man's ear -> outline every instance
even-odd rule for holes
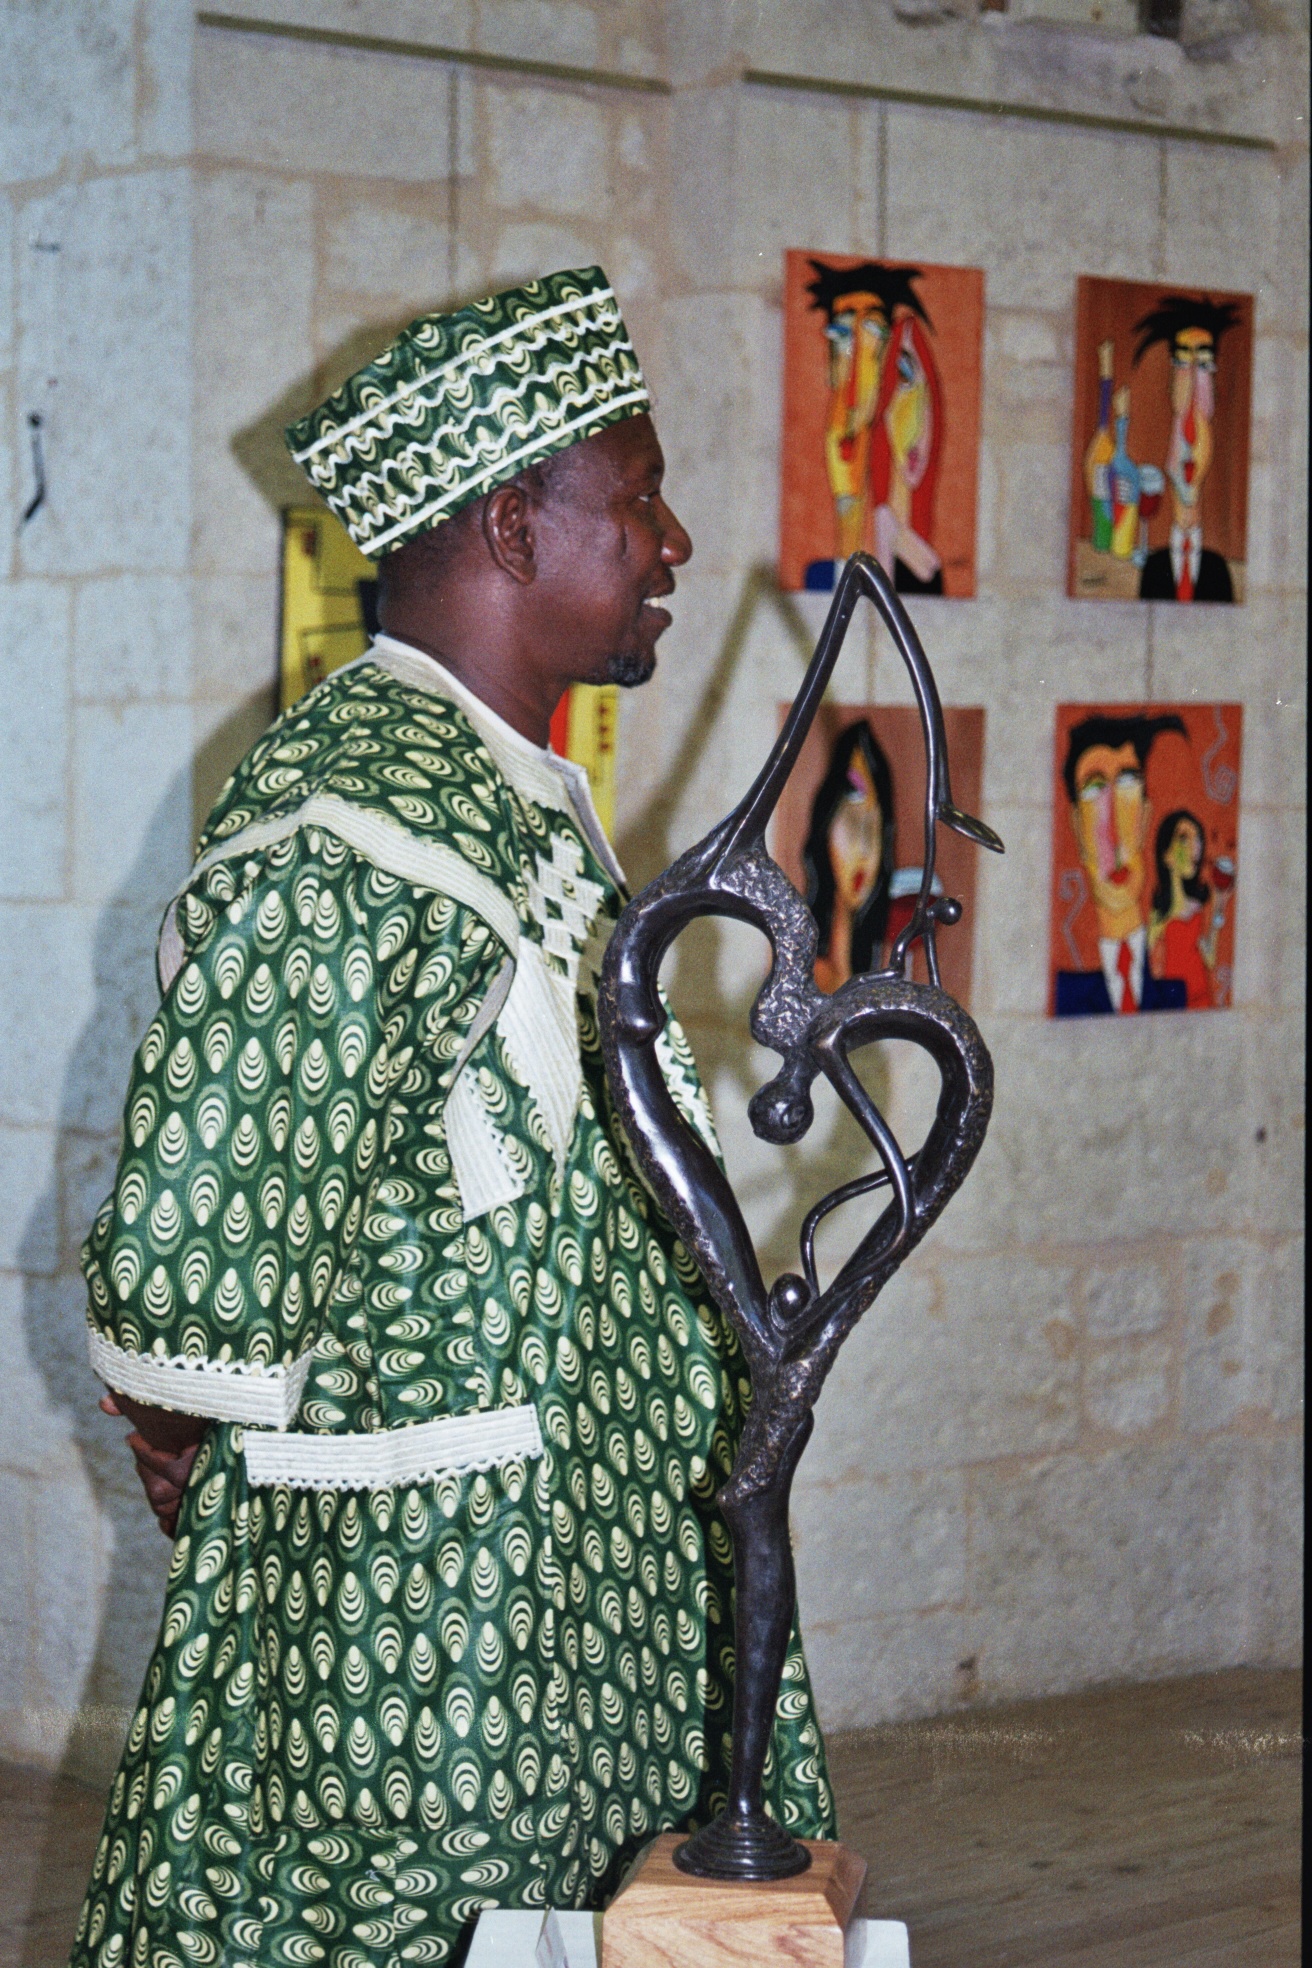
[[[520,585],[529,585],[535,577],[536,569],[534,534],[535,511],[532,501],[522,485],[513,482],[496,489],[485,501],[481,524],[486,545],[494,564]]]

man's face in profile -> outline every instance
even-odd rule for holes
[[[1099,916],[1100,934],[1122,937],[1142,919],[1142,902],[1147,880],[1147,842],[1150,814],[1142,768],[1133,744],[1119,746],[1094,745],[1081,754],[1075,765],[1076,800],[1071,815],[1080,855]]]
[[[628,418],[585,440],[554,461],[548,477],[548,493],[538,512],[535,547],[546,631],[572,648],[575,680],[633,686],[646,682],[656,667],[656,642],[672,620],[663,603],[675,590],[674,570],[691,558],[691,540],[663,497],[664,458],[649,415]]]

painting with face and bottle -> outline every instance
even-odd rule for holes
[[[984,294],[981,270],[875,261],[858,256],[789,251],[784,258],[785,343],[780,582],[785,590],[831,590],[843,562],[856,550],[874,553],[902,593],[971,596],[975,590],[975,541]]]
[[[1049,1008],[1056,1017],[1226,1008],[1232,1001],[1242,710],[1239,704],[1188,704],[1162,706],[1062,705],[1057,714]]]
[[[1183,603],[1240,602],[1244,599],[1254,301],[1250,295],[1170,288],[1151,283],[1081,277],[1077,297],[1075,421],[1071,471],[1069,593],[1076,598],[1159,600]]]
[[[925,786],[923,748],[918,713],[910,707],[857,706],[826,702],[817,714],[776,811],[770,851],[810,905],[819,933],[815,978],[822,991],[833,992],[850,977],[881,968],[898,933],[909,923],[920,886]],[[970,843],[940,828],[933,892],[949,894],[963,901],[963,922],[940,933],[938,944],[944,987],[963,1004],[970,1004],[976,857]],[[968,810],[980,799],[985,711],[974,707],[943,708],[954,796]],[[925,981],[923,952],[912,946],[912,975]],[[781,723],[790,706],[779,705]]]

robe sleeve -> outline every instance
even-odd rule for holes
[[[357,1238],[371,1186],[380,1174],[418,1067],[426,1086],[454,1076],[467,1030],[507,954],[479,913],[445,894],[426,891],[372,863],[330,834],[303,830],[244,860],[224,860],[196,877],[170,918],[172,980],[134,1061],[125,1110],[123,1150],[114,1189],[99,1212],[82,1256],[88,1284],[92,1367],[111,1388],[146,1403],[226,1421],[285,1428],[296,1415],[324,1312]]]

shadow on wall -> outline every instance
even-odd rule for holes
[[[60,1773],[75,1780],[105,1784],[116,1764],[158,1625],[169,1548],[155,1527],[124,1444],[126,1424],[101,1414],[85,1348],[85,1288],[77,1258],[95,1211],[112,1186],[130,1059],[157,1005],[154,945],[167,896],[155,893],[161,838],[173,842],[198,831],[231,770],[277,714],[276,655],[267,688],[232,710],[170,783],[151,820],[141,853],[121,889],[105,906],[97,923],[92,958],[94,1005],[70,1056],[58,1105],[55,1163],[23,1237],[24,1319],[30,1351],[64,1427],[68,1467],[51,1473],[70,1504],[59,1527],[60,1551],[28,1554],[41,1582],[40,1657],[23,1685],[35,1755],[63,1748]],[[232,454],[273,512],[316,497],[285,449],[283,429],[393,340],[410,314],[359,327],[231,441]],[[94,1643],[85,1634],[97,1622]]]
[[[25,1691],[33,1755],[58,1754],[61,1777],[105,1789],[116,1766],[158,1628],[171,1547],[156,1527],[124,1443],[127,1425],[102,1414],[86,1350],[86,1290],[77,1258],[96,1209],[112,1186],[130,1061],[158,1002],[154,954],[158,925],[169,896],[156,893],[160,838],[177,841],[193,785],[205,780],[216,792],[268,718],[269,699],[262,695],[234,711],[172,780],[151,818],[141,853],[119,892],[102,908],[92,951],[94,1003],[70,1057],[58,1106],[55,1163],[20,1244],[27,1346],[61,1426],[57,1439],[65,1462],[33,1483],[63,1500],[58,1521],[45,1521],[38,1548],[24,1555],[36,1578],[37,1635]],[[58,1829],[52,1827],[33,1882],[32,1906],[62,1905],[67,1886]]]
[[[763,936],[756,939],[760,967],[741,962],[742,932],[737,924],[727,931],[719,919],[702,917],[689,926],[675,945],[678,966],[669,990],[714,1108],[736,1194],[755,1240],[766,1282],[799,1264],[797,1237],[803,1217],[816,1199],[874,1165],[873,1149],[848,1111],[822,1086],[815,1090],[816,1119],[803,1143],[760,1149],[760,1173],[746,1166],[738,1147],[748,1125],[739,1113],[775,1067],[774,1057],[755,1045],[750,1034],[750,1011],[766,975],[770,952]],[[773,568],[760,565],[749,572],[678,749],[660,786],[618,839],[617,852],[634,893],[661,873],[687,844],[672,840],[674,815],[699,770],[721,720],[754,625],[763,610],[774,611],[796,651],[798,688],[813,653],[811,633],[791,598],[779,589]],[[892,1091],[885,1047],[853,1057],[864,1083],[881,1110],[888,1111]],[[834,1253],[846,1255],[841,1208],[827,1223],[817,1246],[822,1271],[836,1268]],[[746,783],[722,791],[724,813],[747,791]],[[743,980],[736,988],[725,987],[726,971]],[[732,959],[726,963],[728,937],[734,936]],[[870,1227],[868,1201],[860,1229]]]
[[[409,309],[402,314],[383,317],[355,329],[231,440],[231,452],[254,486],[276,513],[320,498],[286,449],[285,428],[321,403],[349,377],[388,347],[415,316]],[[450,301],[436,300],[432,311],[451,311],[482,295],[481,288]]]

